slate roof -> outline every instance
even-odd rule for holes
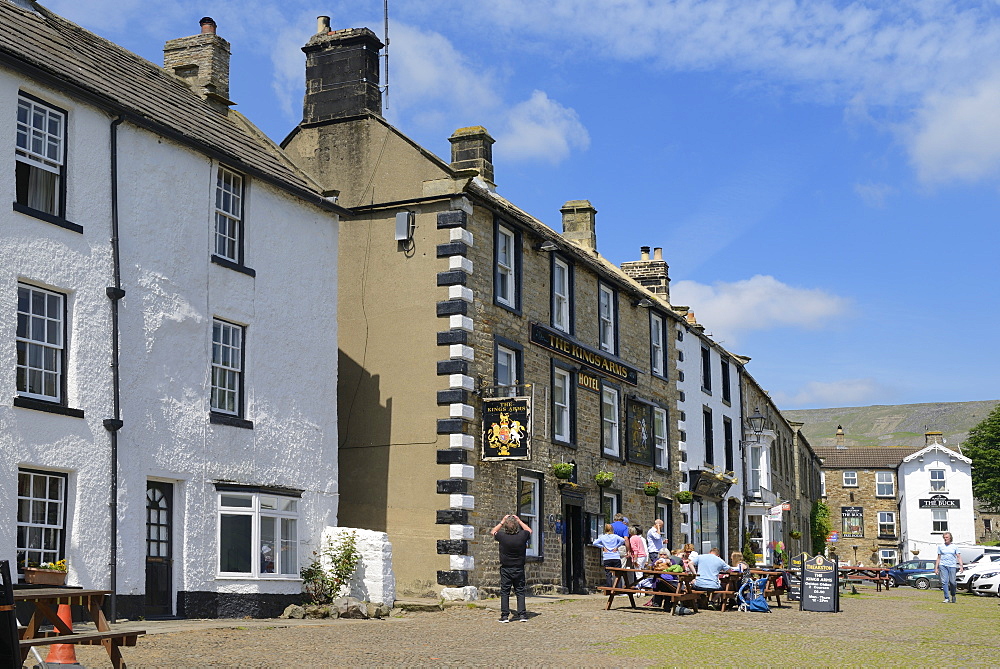
[[[815,454],[823,460],[822,469],[894,469],[898,467],[904,458],[918,450],[913,448],[890,448],[850,448],[846,449],[826,448],[814,448]]]
[[[125,116],[128,121],[173,138],[314,203],[342,214],[350,213],[322,198],[320,187],[287,159],[276,145],[240,114],[231,109],[227,116],[217,112],[185,84],[160,67],[117,45],[96,35],[36,4],[34,11],[0,0],[0,61],[26,73],[30,77]]]

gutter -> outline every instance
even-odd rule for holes
[[[120,343],[119,312],[119,301],[125,296],[125,292],[121,287],[121,266],[119,236],[118,190],[118,126],[126,119],[120,115],[110,123],[110,188],[111,210],[111,241],[113,269],[113,285],[106,288],[106,293],[111,302],[112,336],[111,364],[113,387],[113,418],[103,420],[103,425],[109,433],[110,441],[110,500],[109,504],[110,526],[110,545],[109,560],[110,582],[110,622],[117,622],[117,586],[118,502],[118,431],[124,426],[121,417],[121,406],[119,350]]]

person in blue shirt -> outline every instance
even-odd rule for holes
[[[961,553],[952,543],[953,539],[951,532],[945,532],[942,536],[944,544],[937,546],[937,558],[935,564],[935,573],[939,575],[944,593],[943,603],[956,603],[956,576],[958,571],[964,570]]]
[[[614,522],[611,524],[613,533],[627,540],[629,535],[629,529],[626,518],[620,512],[614,516]]]
[[[605,524],[605,533],[598,536],[593,545],[602,549],[602,563],[605,568],[610,567],[622,567],[622,562],[618,547],[625,544],[625,540],[613,532],[612,524]],[[614,580],[612,572],[606,570],[606,578],[608,587],[612,587]]]
[[[708,593],[710,607],[713,606],[712,601],[713,593],[721,588],[719,573],[731,571],[734,569],[719,557],[719,549],[714,547],[706,554],[700,554],[694,557],[691,562],[693,571],[697,575],[693,583],[693,588]]]

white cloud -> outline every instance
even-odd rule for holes
[[[778,406],[784,409],[803,407],[838,407],[867,405],[882,395],[884,390],[873,378],[860,378],[826,382],[811,381],[793,394],[778,392],[773,393],[773,398]]]
[[[1000,116],[996,113],[1000,106],[1000,76],[994,75],[977,82],[971,90],[953,95],[933,94],[928,97],[922,109],[918,112],[910,143],[911,159],[921,179],[926,182],[941,182],[955,179],[974,180],[1000,174]]]
[[[498,138],[496,154],[501,157],[516,160],[540,159],[556,165],[567,157],[573,149],[587,149],[591,138],[574,110],[563,106],[550,98],[543,91],[535,90],[529,99],[516,105],[508,111],[506,128]]]
[[[854,189],[856,194],[870,207],[880,209],[884,208],[888,197],[895,192],[895,189],[886,184],[880,183],[868,183],[864,184],[855,184]]]
[[[782,283],[771,276],[757,275],[748,279],[731,283],[718,282],[710,286],[687,280],[674,283],[671,287],[671,303],[690,306],[694,310],[698,321],[719,341],[725,341],[729,346],[737,343],[739,335],[744,332],[785,327],[817,329],[847,312],[849,304],[847,299],[816,289],[799,288]]]

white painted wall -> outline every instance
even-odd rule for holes
[[[969,459],[943,446],[932,445],[904,459],[897,472],[900,488],[900,525],[905,557],[909,557],[914,549],[921,551],[920,556],[936,556],[936,546],[942,543],[941,533],[933,533],[932,510],[919,508],[919,499],[929,499],[932,495],[941,494],[950,499],[957,499],[961,508],[948,510],[948,525],[955,544],[976,544],[975,537],[971,468]],[[931,491],[930,469],[944,469],[947,491]]]
[[[298,580],[217,580],[217,532],[215,480],[303,489],[299,516],[300,563],[305,564],[326,528],[337,523],[337,437],[336,422],[337,336],[337,221],[333,215],[250,178],[245,203],[246,264],[256,270],[256,278],[210,263],[216,164],[208,157],[125,123],[119,129],[119,199],[123,298],[120,313],[123,429],[119,432],[119,594],[141,594],[144,589],[146,479],[175,481],[175,590],[292,593],[300,591]],[[104,288],[113,284],[111,261],[109,115],[4,71],[0,71],[0,132],[12,155],[18,88],[68,110],[67,218],[85,228],[82,235],[3,208],[0,214],[0,362],[0,437],[0,552],[14,562],[16,478],[18,466],[70,472],[67,555],[71,565],[70,583],[108,588],[109,522],[109,437],[101,421],[112,416],[110,301]],[[84,420],[12,407],[16,286],[19,279],[68,294],[68,406],[85,410]],[[213,316],[246,325],[246,418],[254,422],[254,430],[209,424],[209,378]],[[14,169],[0,170],[0,197],[14,200]]]

